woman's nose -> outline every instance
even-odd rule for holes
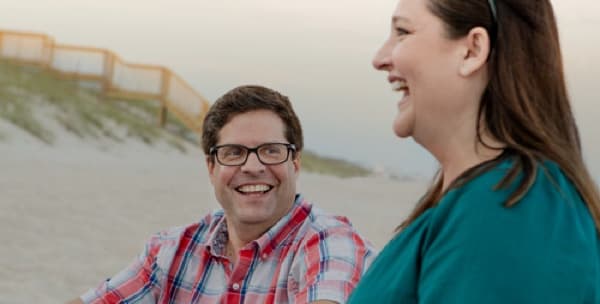
[[[389,69],[391,65],[390,47],[389,40],[386,40],[386,41],[380,48],[375,55],[372,61],[372,64],[375,69],[380,70],[389,70]]]

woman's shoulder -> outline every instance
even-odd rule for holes
[[[517,169],[513,179],[503,184],[504,179],[508,177],[515,168],[519,168],[514,157],[507,157],[460,186],[449,191],[440,201],[440,205],[447,204],[455,205],[456,203],[463,204],[473,207],[491,208],[504,207],[504,204],[518,188],[525,177],[525,172],[521,169]],[[566,202],[570,204],[581,203],[581,198],[575,186],[555,162],[547,160],[535,162],[533,169],[534,181],[518,203],[534,200],[557,200]]]
[[[453,210],[464,207],[473,208],[483,208],[498,207],[509,198],[511,193],[513,193],[522,177],[522,172],[518,173],[515,180],[502,189],[498,187],[513,168],[514,162],[511,158],[505,158],[488,167],[485,170],[463,182],[458,186],[451,188],[442,198],[438,204],[438,210],[446,211]]]
[[[513,206],[508,206],[507,202],[523,180],[524,176],[523,172],[518,172],[515,178],[503,187],[499,187],[504,178],[509,174],[515,164],[513,159],[507,158],[462,186],[456,189],[449,191],[439,204],[432,216],[430,229],[435,232],[454,223],[460,223],[461,231],[469,235],[480,234],[482,239],[491,234],[501,237],[512,238],[531,237],[542,238],[550,226],[557,233],[567,237],[577,234],[584,238],[594,242],[596,238],[596,231],[593,219],[585,203],[574,185],[557,164],[551,161],[538,161],[535,166],[533,182],[522,197]]]
[[[535,182],[532,186],[530,190],[532,198],[540,196],[547,198],[553,198],[561,200],[571,205],[583,203],[583,201],[577,189],[571,180],[567,176],[563,170],[561,169],[559,165],[552,161],[546,160],[538,163],[538,168]]]

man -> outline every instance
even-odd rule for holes
[[[140,257],[128,268],[71,303],[344,303],[374,257],[373,249],[352,227],[346,218],[327,215],[296,194],[296,182],[300,168],[300,156],[303,146],[303,138],[300,123],[287,97],[267,88],[256,86],[243,86],[232,90],[216,101],[207,114],[204,123],[202,141],[209,176],[222,209],[205,217],[198,223],[185,227],[168,230],[152,237]]]

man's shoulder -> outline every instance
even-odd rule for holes
[[[207,214],[200,220],[190,224],[172,227],[159,231],[152,236],[149,242],[151,246],[176,246],[182,239],[195,237],[196,241],[203,242],[217,226],[223,217],[224,215],[223,210],[217,210]]]
[[[297,235],[297,239],[303,239],[302,243],[315,237],[321,239],[332,238],[348,238],[350,239],[357,238],[364,239],[353,226],[350,220],[345,216],[333,214],[320,208],[306,201],[304,203],[309,211],[300,229],[300,233]]]
[[[362,235],[358,231],[352,224],[348,217],[331,213],[311,204],[312,206],[303,226],[304,230],[301,234],[302,244],[314,244],[317,239],[316,243],[323,242],[329,242],[332,244],[337,244],[339,248],[344,248],[343,244],[357,244],[368,249],[371,252],[375,252],[375,250],[370,242]]]
[[[349,228],[353,229],[352,225],[350,221],[346,216],[338,215],[333,214],[318,207],[313,205],[309,214],[307,218],[307,221],[311,228],[318,230],[328,229],[337,227],[342,228]]]

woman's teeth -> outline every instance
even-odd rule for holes
[[[391,81],[392,90],[395,91],[406,91],[408,88],[405,81],[393,81],[392,83]]]
[[[391,82],[392,90],[399,93],[401,96],[400,95],[400,100],[403,100],[408,94],[408,86],[407,86],[405,81],[398,80],[396,81]]]

